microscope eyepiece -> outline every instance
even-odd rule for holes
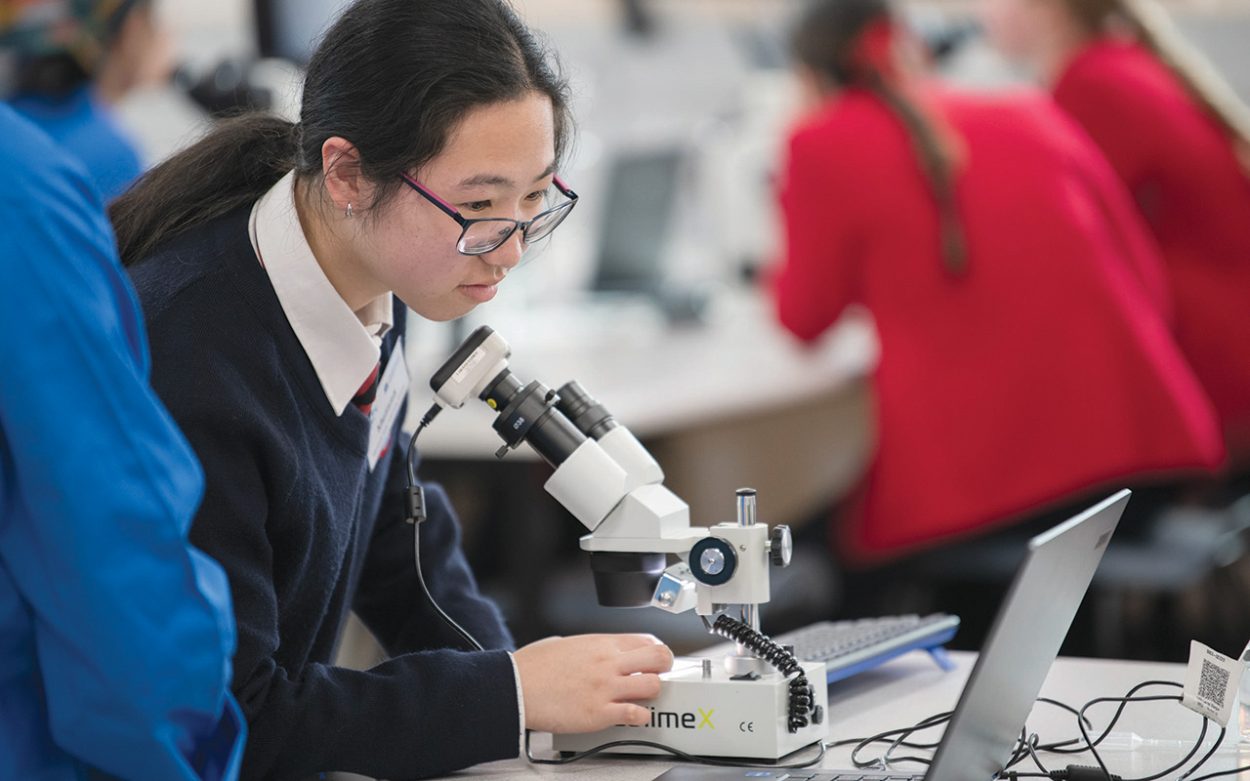
[[[614,417],[576,381],[571,381],[560,387],[558,392],[560,399],[558,407],[574,424],[582,433],[596,440],[600,439],[619,425]]]
[[[500,456],[526,441],[553,467],[559,467],[587,438],[558,409],[559,396],[537,380],[523,386],[511,371],[505,369],[480,393],[480,398],[498,414],[492,426],[506,444],[506,448],[499,451]]]

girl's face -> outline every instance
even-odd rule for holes
[[[522,99],[473,108],[456,127],[442,152],[419,170],[408,174],[432,193],[451,205],[466,219],[496,217],[527,221],[548,207],[547,193],[553,189],[555,142],[553,107],[548,96],[533,92]],[[456,221],[409,187],[403,186],[361,233],[359,259],[382,287],[393,292],[419,315],[436,322],[456,318],[492,299],[508,272],[518,265],[526,248],[519,230],[500,247],[484,255],[462,256],[456,248],[462,229]]]
[[[1008,59],[1027,62],[1034,58],[1037,42],[1061,4],[1056,0],[980,0],[981,16],[992,44]]]

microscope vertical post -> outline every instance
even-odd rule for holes
[[[741,488],[736,491],[737,522],[740,527],[749,527],[757,524],[757,491],[752,488]],[[746,604],[741,606],[741,617],[743,622],[756,632],[760,630],[759,608],[758,604]],[[752,656],[752,651],[739,642],[736,649],[738,656]]]

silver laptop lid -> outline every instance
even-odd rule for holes
[[[930,770],[924,775],[925,781],[989,781],[1003,768],[1060,649],[1132,492],[1124,490],[1030,541],[1027,559],[1019,570],[969,678]]]

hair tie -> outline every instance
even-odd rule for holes
[[[890,17],[882,17],[869,24],[859,36],[851,52],[850,61],[850,71],[860,78],[878,76],[889,82],[897,82],[899,78],[896,56],[897,27]]]

